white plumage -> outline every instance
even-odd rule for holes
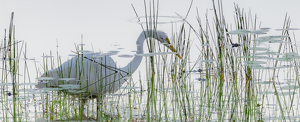
[[[89,54],[80,54],[65,62],[62,65],[55,69],[50,70],[44,73],[41,77],[53,77],[54,79],[46,83],[44,82],[39,82],[36,86],[37,88],[52,87],[57,87],[62,84],[75,84],[80,85],[80,89],[76,89],[79,91],[85,91],[82,93],[71,92],[74,94],[83,94],[83,96],[89,97],[91,96],[96,97],[99,95],[107,93],[112,93],[118,90],[121,86],[126,80],[124,78],[132,75],[141,63],[142,59],[142,55],[136,55],[133,59],[129,64],[122,68],[117,68],[115,63],[112,58],[108,56],[104,56],[99,58],[99,53],[93,53]],[[164,44],[174,52],[176,51],[171,44],[167,36],[164,32],[160,31],[154,31],[143,31],[138,38],[136,42],[137,50],[136,54],[143,54],[143,45],[145,40],[150,37],[155,39]],[[65,82],[59,79],[61,78],[73,78],[77,80]],[[181,58],[179,54],[176,55]]]

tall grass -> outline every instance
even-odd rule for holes
[[[252,41],[258,38],[259,34],[244,34],[230,35],[228,32],[230,31],[227,25],[222,9],[222,0],[215,3],[213,0],[214,19],[212,25],[207,17],[205,26],[201,25],[200,17],[198,17],[200,32],[195,32],[203,46],[200,51],[202,60],[213,59],[216,61],[212,63],[205,63],[203,68],[206,69],[205,80],[205,86],[200,87],[206,89],[199,93],[201,93],[204,99],[200,101],[204,101],[207,106],[208,112],[201,115],[208,119],[212,119],[217,117],[219,122],[228,119],[232,121],[238,120],[247,121],[263,121],[262,112],[263,106],[260,99],[265,99],[265,95],[258,94],[263,91],[257,89],[261,87],[259,82],[257,82],[260,78],[266,78],[273,86],[279,107],[280,107],[281,119],[285,120],[286,119],[283,107],[282,106],[282,101],[277,93],[276,82],[274,81],[275,73],[281,69],[272,68],[273,67],[277,67],[278,60],[270,56],[264,59],[267,60],[274,60],[276,65],[270,67],[275,71],[271,77],[263,77],[263,74],[270,72],[264,69],[271,68],[269,67],[259,67],[247,66],[242,63],[252,61],[250,62],[261,60],[251,55],[259,52],[256,50],[251,50],[251,47],[258,47],[259,45],[256,41]],[[251,15],[248,15],[235,4],[235,11],[236,15],[235,22],[236,30],[260,30],[256,18],[253,20]],[[289,22],[286,20],[283,27],[284,29],[288,28]],[[279,43],[278,54],[282,49],[282,45],[287,43]],[[295,48],[291,44],[289,48],[291,52],[295,52]],[[212,69],[212,66],[215,70],[215,74],[209,73],[209,69]],[[232,48],[235,43],[243,43],[235,47],[236,49]],[[281,34],[284,35],[288,35],[288,29]],[[291,42],[290,36],[284,40]],[[224,113],[225,109],[229,109],[230,113]],[[212,116],[212,112],[217,112],[217,116]],[[297,74],[297,70],[291,74]],[[210,44],[212,46],[206,46],[206,44]],[[214,105],[218,107],[211,107]],[[230,48],[227,48],[229,44]],[[258,110],[260,106],[261,110]]]
[[[13,20],[12,16],[9,30],[1,45],[1,92],[0,101],[2,121],[34,121],[41,116],[46,121],[70,121],[75,118],[75,121],[84,121],[83,114],[93,119],[98,115],[102,116],[99,121],[264,121],[270,119],[285,121],[299,120],[298,104],[299,80],[298,76],[299,58],[297,47],[291,42],[295,40],[291,37],[290,28],[291,20],[286,16],[282,27],[281,42],[277,44],[277,54],[260,51],[264,45],[272,45],[268,43],[262,43],[263,38],[275,38],[274,36],[264,37],[259,33],[254,33],[254,31],[264,32],[256,17],[252,17],[251,12],[247,13],[235,4],[235,26],[230,28],[223,13],[222,1],[213,1],[213,19],[206,17],[203,25],[201,15],[197,15],[198,25],[193,25],[184,18],[185,22],[179,24],[179,28],[175,28],[178,23],[172,23],[172,33],[168,36],[174,49],[178,52],[182,59],[175,55],[166,55],[143,57],[146,61],[146,70],[140,72],[140,77],[137,82],[132,78],[128,78],[127,82],[115,93],[103,94],[94,99],[88,92],[77,95],[70,94],[66,89],[58,89],[45,92],[25,86],[21,86],[20,76],[24,77],[24,81],[31,78],[26,78],[29,74],[26,59],[24,63],[24,74],[20,70],[20,60],[23,53],[26,58],[26,51],[23,47],[23,43],[15,40]],[[152,1],[148,4],[144,0],[144,13],[146,24],[141,24],[142,30],[146,30],[155,37],[155,30],[159,30],[159,24],[160,18],[158,1]],[[56,58],[51,50],[49,55],[44,57],[41,71],[37,67],[37,72],[44,72],[53,69],[62,64],[58,51]],[[161,45],[153,38],[148,38],[147,43],[148,53],[169,52],[171,50]],[[192,45],[190,41],[194,36],[199,40],[198,50],[199,56],[195,62],[191,63],[191,49]],[[58,69],[58,78],[69,78],[69,73],[63,73],[63,69]],[[81,71],[79,75],[82,84],[86,76],[80,75],[87,71]],[[283,74],[288,83],[278,80]],[[76,45],[75,49],[80,52],[85,48]],[[86,66],[82,63],[75,66],[80,69]],[[35,119],[30,118],[33,111]],[[273,104],[277,109],[269,108]],[[11,82],[11,86],[4,85]],[[239,32],[237,35],[233,30]],[[29,94],[36,94],[29,97]],[[261,53],[266,53],[263,57]],[[146,87],[146,91],[142,90]]]
[[[146,115],[147,121],[165,121],[176,120],[187,121],[187,114],[186,105],[190,105],[187,101],[187,92],[186,80],[188,79],[184,71],[187,71],[187,60],[189,60],[189,47],[190,45],[188,40],[189,32],[184,27],[183,23],[179,31],[174,33],[171,37],[171,43],[172,45],[183,59],[180,59],[174,55],[174,57],[166,56],[152,56],[146,59],[146,68],[147,96]],[[144,0],[145,6],[145,16],[146,24],[144,25],[141,24],[142,29],[150,32],[154,31],[158,29],[159,16],[159,12],[157,8],[159,7],[159,2],[155,1],[149,2],[148,7]],[[147,41],[147,45],[149,53],[162,52],[169,51],[165,47],[161,47],[154,39],[150,38]],[[153,34],[154,37],[156,33],[148,33]],[[183,112],[176,110],[184,110]],[[137,17],[139,17],[137,13]]]

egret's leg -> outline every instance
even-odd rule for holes
[[[103,119],[105,120],[105,119],[107,115],[104,114],[104,116],[103,116],[103,113],[100,115],[100,109],[101,108],[100,105],[103,103],[103,97],[102,96],[98,96],[96,99],[97,99],[96,102],[97,103],[97,118],[96,118],[98,122],[100,120],[103,121]],[[101,116],[102,115],[102,116]]]
[[[100,113],[100,105],[103,104],[103,97],[99,97],[101,98],[96,98],[97,100],[96,99],[97,105],[97,116],[96,120],[99,121],[112,121],[113,119],[111,116],[105,113],[101,113],[101,116]]]
[[[96,99],[97,107],[97,114],[96,118],[97,116],[96,120],[98,121],[101,120],[101,116],[98,114],[100,114],[99,110],[100,112],[100,104],[102,104],[98,102],[102,102],[102,100],[102,99],[101,98],[97,97]],[[98,99],[101,99],[101,100],[100,100]]]
[[[85,117],[86,118],[85,114],[84,113],[84,106],[87,100],[85,99],[81,99],[79,110],[79,115],[80,117],[78,118],[83,119]]]
[[[99,98],[96,98],[97,108],[97,113],[96,120],[100,121],[98,120],[100,120],[99,115],[99,102],[98,104],[99,99],[98,101]]]
[[[78,120],[76,121],[83,120],[87,120],[88,119],[84,113],[84,105],[86,104],[87,100],[88,99],[80,99],[80,104],[79,102],[80,106],[79,104],[79,110],[78,115],[76,115],[66,120]],[[56,121],[60,121],[62,120],[58,120]]]

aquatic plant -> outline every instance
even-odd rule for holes
[[[270,28],[263,28],[263,23],[258,23],[257,17],[247,13],[236,4],[234,5],[235,13],[235,24],[231,27],[223,13],[222,1],[213,1],[213,18],[201,18],[201,15],[197,15],[198,24],[190,23],[187,18],[179,15],[174,17],[159,15],[159,1],[152,1],[148,4],[144,3],[144,13],[140,16],[133,6],[137,16],[133,21],[141,25],[142,30],[160,30],[159,25],[168,24],[172,26],[172,33],[168,33],[172,45],[157,43],[151,37],[147,41],[148,53],[139,55],[144,56],[146,67],[145,71],[141,71],[138,80],[125,76],[126,82],[117,92],[104,94],[102,102],[95,100],[87,100],[87,105],[78,105],[87,97],[83,94],[75,98],[73,94],[86,92],[78,89],[80,85],[70,85],[74,82],[78,82],[74,78],[68,77],[60,71],[58,71],[60,85],[55,88],[35,89],[36,81],[48,82],[55,79],[51,77],[40,77],[42,73],[63,64],[58,52],[51,51],[43,56],[42,66],[35,66],[38,78],[33,80],[29,77],[28,62],[36,60],[26,58],[26,43],[15,39],[13,20],[13,14],[8,32],[1,43],[1,52],[0,115],[0,121],[71,121],[75,116],[75,121],[92,121],[82,117],[82,113],[91,118],[96,118],[97,114],[101,116],[101,121],[263,121],[267,120],[284,121],[298,121],[299,75],[299,59],[298,48],[291,32],[299,29],[290,27],[291,21],[289,17],[285,17],[282,29],[274,29],[282,33],[278,35],[269,35]],[[108,52],[102,52],[93,58],[104,57],[108,55],[117,55],[124,58],[132,58],[131,54],[120,54],[116,49]],[[92,53],[83,48],[84,43],[75,45],[75,54]],[[179,52],[179,54],[169,51],[163,45],[171,47]],[[170,22],[160,19],[172,18]],[[198,50],[190,50],[195,46]],[[80,112],[82,107],[87,108]],[[192,37],[197,39],[191,41]]]

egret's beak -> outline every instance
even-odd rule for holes
[[[169,47],[173,52],[177,52],[173,46],[171,44],[169,39],[167,38],[164,40],[169,44],[165,46]],[[181,59],[183,58],[178,54],[180,53],[176,53],[177,56]]]

